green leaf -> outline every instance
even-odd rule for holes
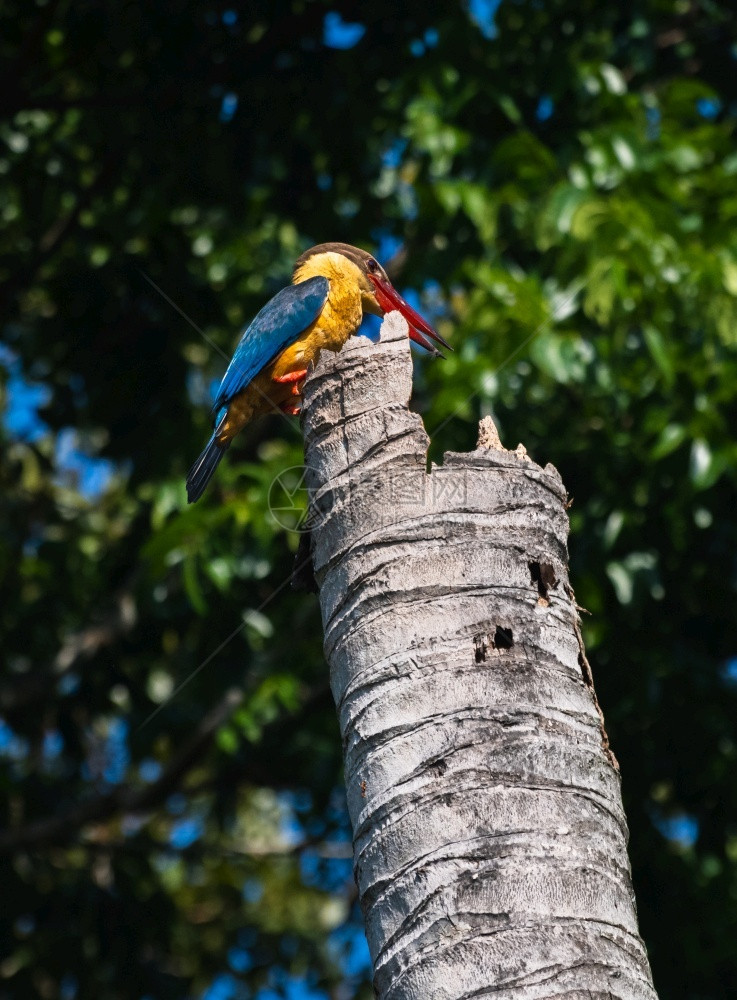
[[[533,340],[530,351],[531,356],[540,368],[559,383],[582,382],[586,378],[588,365],[593,359],[592,347],[576,334],[562,334],[555,332],[543,332]]]
[[[707,489],[714,484],[724,471],[727,465],[726,456],[713,451],[709,443],[703,437],[693,441],[691,450],[690,463],[690,477],[695,487],[700,490]]]
[[[184,558],[182,565],[182,579],[186,593],[194,609],[201,615],[207,614],[207,604],[199,582],[196,559],[194,555],[190,554]]]
[[[674,347],[668,345],[658,329],[652,323],[644,323],[642,329],[645,342],[653,359],[664,377],[666,384],[672,386],[675,378],[673,357]]]
[[[576,208],[573,214],[570,227],[571,234],[578,240],[587,241],[593,237],[597,229],[611,217],[607,204],[602,199],[588,198]]]
[[[239,739],[236,730],[231,726],[223,726],[217,731],[216,742],[218,747],[227,754],[232,755],[237,752],[239,744]]]
[[[724,260],[722,265],[723,275],[723,281],[725,289],[732,295],[737,296],[737,262],[730,260]]]
[[[677,449],[687,437],[686,427],[678,424],[668,424],[661,433],[655,445],[651,451],[651,458],[656,461],[660,460]]]
[[[615,301],[616,291],[614,276],[614,262],[610,259],[604,258],[595,261],[588,278],[585,288],[583,307],[586,314],[603,326],[607,324],[611,316]]]

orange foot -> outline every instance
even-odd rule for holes
[[[275,377],[274,381],[281,384],[289,384],[291,389],[291,395],[294,397],[300,397],[304,386],[304,381],[308,373],[306,369],[290,372],[280,377]]]
[[[293,372],[289,372],[285,375],[280,375],[273,381],[278,382],[282,385],[290,385],[292,396],[301,396],[305,385],[305,379],[307,375],[307,369],[304,368],[299,371]]]
[[[287,373],[282,376],[274,376],[273,380],[279,383],[297,383],[305,379],[308,373],[307,369],[299,370]]]
[[[298,415],[301,411],[301,406],[297,404],[290,401],[280,404],[281,411],[287,414],[292,415]]]

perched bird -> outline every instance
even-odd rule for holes
[[[368,252],[346,244],[327,243],[312,247],[296,260],[291,285],[278,292],[262,309],[244,332],[222,381],[213,407],[215,429],[208,443],[190,470],[186,481],[188,500],[191,504],[201,497],[219,462],[236,434],[253,418],[278,408],[287,413],[297,414],[305,378],[318,359],[322,348],[338,351],[357,330],[366,312],[380,316],[397,309],[407,321],[411,339],[435,355],[442,357],[432,341],[451,348],[394,289],[384,270]]]

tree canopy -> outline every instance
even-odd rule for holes
[[[315,0],[155,4],[9,0],[0,11],[0,212],[2,426],[0,548],[2,647],[0,754],[2,877],[0,996],[64,998],[367,998],[369,972],[353,884],[339,745],[314,596],[288,583],[300,537],[289,518],[273,516],[275,480],[287,497],[303,460],[299,424],[276,415],[253,426],[231,450],[203,502],[187,507],[183,475],[209,434],[209,402],[240,329],[287,279],[295,256],[312,243],[338,239],[373,249],[457,349],[443,364],[417,356],[414,403],[432,436],[431,458],[474,447],[478,417],[492,411],[507,447],[522,441],[536,460],[556,464],[572,497],[571,578],[586,616],[585,639],[623,781],[641,929],[663,997],[718,1000],[737,979],[737,676],[736,620],[737,342],[737,12],[720,0],[644,0],[622,5],[552,0],[324,4]]]

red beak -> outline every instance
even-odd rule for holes
[[[374,274],[368,275],[374,286],[376,300],[385,313],[397,310],[408,322],[410,339],[437,357],[444,357],[435,347],[432,341],[440,344],[449,350],[453,349],[401,296],[389,282]]]

